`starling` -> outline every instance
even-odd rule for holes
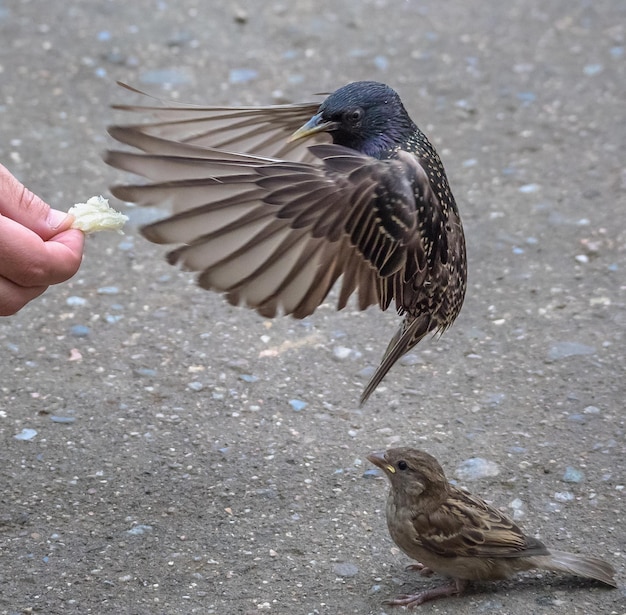
[[[404,320],[385,351],[381,362],[360,398],[363,405],[394,363],[430,332],[442,332],[451,325],[461,308],[466,289],[466,260],[464,236],[459,214],[438,153],[408,115],[397,93],[385,84],[364,80],[341,87],[319,104],[307,103],[263,107],[115,106],[119,109],[152,114],[156,122],[109,127],[109,133],[117,140],[141,152],[109,151],[104,156],[107,164],[146,177],[151,184],[113,186],[111,192],[120,199],[144,205],[170,205],[174,214],[141,229],[147,240],[163,244],[181,244],[168,254],[168,262],[199,273],[198,282],[202,288],[222,292],[232,305],[243,304],[270,318],[281,312],[302,319],[315,311],[341,276],[337,309],[342,309],[355,291],[361,311],[374,304],[386,311],[392,301]]]
[[[392,539],[405,554],[419,562],[409,567],[427,576],[435,572],[454,579],[451,583],[415,594],[405,595],[389,601],[390,605],[411,607],[442,597],[461,593],[469,580],[503,580],[521,571],[539,569],[562,572],[597,580],[612,587],[617,587],[612,566],[598,558],[552,550],[535,538],[527,536],[516,524],[483,500],[451,485],[437,460],[427,453],[409,448],[397,448],[369,455],[367,459],[384,471],[391,484],[387,502],[387,524]]]

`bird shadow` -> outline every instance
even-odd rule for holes
[[[492,600],[499,595],[509,595],[513,593],[532,593],[535,603],[540,606],[555,606],[558,600],[556,593],[584,590],[589,590],[595,588],[608,590],[613,588],[593,579],[571,576],[562,576],[555,573],[553,577],[550,571],[538,574],[522,573],[513,579],[500,581],[473,581],[468,584],[462,594],[463,597],[471,597],[478,600]],[[402,586],[412,593],[421,591],[427,587],[417,584],[414,579],[406,579]],[[445,582],[441,577],[434,575],[430,579],[429,586],[434,587]]]

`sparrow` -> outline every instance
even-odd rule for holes
[[[521,571],[536,569],[562,572],[596,580],[616,588],[613,566],[598,558],[548,549],[542,542],[525,534],[514,522],[480,498],[450,484],[437,460],[427,452],[404,447],[371,454],[366,459],[382,469],[391,484],[386,509],[387,526],[392,539],[403,552],[418,563],[409,567],[427,576],[435,572],[452,579],[451,583],[417,593],[399,596],[386,603],[390,605],[412,607],[434,599],[461,593],[469,581],[503,580]]]
[[[199,273],[199,286],[222,293],[232,305],[244,305],[271,319],[279,313],[301,318],[311,315],[341,277],[337,309],[345,307],[350,296],[356,292],[360,311],[377,304],[384,311],[393,303],[402,321],[359,401],[363,405],[395,362],[429,333],[443,332],[453,323],[461,308],[466,290],[466,256],[464,235],[459,213],[438,153],[409,116],[397,92],[383,83],[363,81],[344,85],[321,102],[255,107],[133,106],[117,104],[114,108],[155,115],[153,122],[112,126],[107,130],[114,139],[139,151],[108,150],[103,158],[111,166],[143,176],[149,183],[112,186],[111,193],[120,199],[146,206],[170,205],[174,214],[142,228],[142,235],[154,243],[177,245],[168,255],[168,262]]]

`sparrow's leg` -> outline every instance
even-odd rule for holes
[[[386,601],[383,603],[390,606],[404,606],[409,608],[417,606],[425,602],[435,600],[441,598],[460,594],[465,588],[467,584],[467,580],[456,579],[449,584],[433,588],[419,593],[407,595],[401,595],[394,599]]]

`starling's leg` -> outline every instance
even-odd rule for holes
[[[433,588],[419,593],[407,595],[401,595],[394,599],[385,601],[384,604],[391,606],[404,606],[409,608],[417,606],[425,602],[441,598],[460,594],[464,589],[467,584],[466,580],[456,579],[449,584]]]
[[[405,571],[418,571],[421,576],[430,577],[434,572],[433,570],[427,567],[423,564],[419,562],[406,566]]]

